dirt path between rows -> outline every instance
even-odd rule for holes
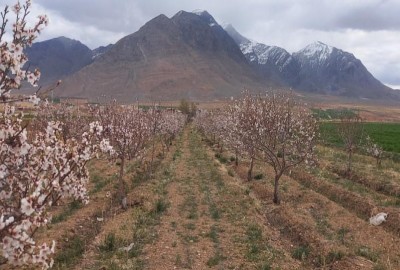
[[[250,197],[245,189],[237,184],[235,180],[226,174],[222,173],[214,159],[206,149],[199,135],[189,127],[184,131],[181,148],[177,156],[171,181],[166,190],[166,199],[168,206],[166,213],[161,217],[160,222],[155,229],[156,236],[153,241],[144,248],[143,257],[145,269],[268,269],[277,268],[282,269],[299,269],[299,262],[293,259],[286,251],[285,243],[279,239],[279,232],[265,226],[263,216],[258,213],[255,201]]]

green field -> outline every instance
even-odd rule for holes
[[[400,123],[364,123],[364,128],[365,134],[369,135],[370,137],[386,151],[389,152],[400,153]],[[342,142],[336,130],[336,126],[338,123],[327,122],[320,123],[321,142],[325,144],[335,146],[342,146]]]
[[[317,119],[326,120],[340,119],[340,117],[347,116],[354,116],[356,115],[356,111],[352,109],[345,108],[341,109],[328,109],[322,110],[324,109],[319,109],[313,108],[311,110],[313,114]]]

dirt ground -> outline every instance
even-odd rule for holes
[[[146,269],[268,269],[268,267],[278,267],[282,269],[291,269],[296,268],[300,265],[285,251],[284,244],[279,242],[279,231],[264,225],[263,218],[255,206],[255,201],[246,194],[245,190],[230,177],[221,173],[218,167],[204,147],[198,135],[190,130],[186,130],[183,136],[182,152],[175,167],[174,179],[167,188],[169,206],[165,215],[161,218],[160,223],[156,230],[157,236],[156,241],[145,248]]]
[[[272,204],[273,184],[273,172],[267,165],[257,162],[253,173],[261,177],[246,182],[248,163],[242,159],[236,167],[228,150],[224,150],[216,159],[217,147],[206,141],[190,124],[176,140],[170,150],[164,154],[158,148],[152,174],[146,171],[140,163],[133,161],[127,165],[125,179],[128,185],[129,209],[123,211],[114,197],[108,195],[115,193],[118,167],[103,160],[91,164],[90,205],[74,207],[68,203],[55,207],[52,214],[59,219],[36,235],[37,242],[46,242],[56,238],[57,246],[54,269],[271,269],[372,269],[400,270],[400,231],[398,227],[400,201],[397,193],[381,187],[387,182],[393,186],[400,185],[398,177],[400,170],[398,163],[384,160],[382,168],[376,169],[372,159],[356,155],[354,179],[348,179],[337,173],[343,165],[341,154],[329,148],[321,148],[319,154],[323,160],[318,167],[311,170],[296,170],[282,177],[280,186],[282,205]],[[386,211],[390,213],[388,221],[380,226],[373,226],[368,223],[369,215],[375,211]],[[377,182],[383,176],[387,178],[386,182]]]

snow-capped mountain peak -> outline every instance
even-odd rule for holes
[[[239,46],[242,52],[246,57],[250,63],[262,65],[271,65],[277,68],[278,72],[282,72],[285,68],[285,67],[291,63],[292,59],[291,55],[287,51],[282,48],[275,46],[269,46],[249,39],[239,34],[233,26],[229,24],[224,28],[227,33],[232,37]]]
[[[198,9],[193,11],[192,12],[192,13],[199,16],[206,21],[210,27],[219,26],[219,25],[213,17],[205,10]]]
[[[195,9],[197,10],[193,10],[192,13],[193,13],[200,16],[206,13],[207,14],[209,13],[205,10],[199,9]]]
[[[334,49],[334,47],[325,44],[319,41],[317,41],[313,43],[308,45],[304,48],[295,54],[300,55],[302,55],[307,58],[313,58],[317,57],[320,63],[321,62],[327,60],[332,53]]]

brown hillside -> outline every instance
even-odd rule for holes
[[[131,102],[137,100],[176,100],[182,98],[201,100],[222,98],[237,95],[246,87],[257,91],[265,89],[265,85],[250,67],[240,50],[233,40],[218,24],[214,25],[210,24],[201,16],[182,11],[170,19],[163,15],[158,16],[147,23],[137,32],[121,39],[106,53],[101,56],[92,64],[84,68],[66,80],[57,91],[58,96],[65,96],[86,97],[93,101],[108,99],[116,99],[123,102]]]

